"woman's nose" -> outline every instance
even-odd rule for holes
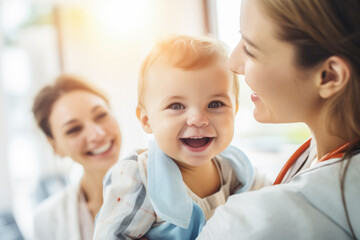
[[[231,54],[228,62],[228,66],[231,71],[237,74],[242,75],[244,74],[244,53],[243,53],[241,48],[241,44],[240,41]]]
[[[209,120],[208,120],[207,116],[200,111],[193,111],[188,117],[187,121],[187,125],[189,126],[198,127],[204,127],[208,125],[209,124]]]
[[[104,131],[103,127],[95,123],[92,123],[87,126],[86,137],[89,142],[93,141],[97,141],[102,139],[105,135],[105,131]]]

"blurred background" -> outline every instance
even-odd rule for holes
[[[239,28],[240,0],[41,0],[1,0],[0,5],[0,160],[0,239],[30,239],[32,232],[32,215],[35,207],[43,200],[80,176],[82,169],[69,159],[60,159],[55,156],[42,133],[37,129],[31,111],[34,95],[43,85],[52,81],[59,74],[64,72],[79,75],[104,90],[110,98],[112,107],[122,131],[121,157],[136,148],[145,147],[150,136],[146,135],[141,128],[135,115],[138,70],[142,60],[156,41],[162,37],[175,33],[195,35],[207,34],[219,38],[227,44],[231,51],[240,39]],[[291,154],[310,134],[303,124],[284,124],[280,125],[260,124],[254,121],[252,114],[253,106],[250,99],[250,91],[241,77],[240,109],[237,115],[235,135],[233,143],[244,151],[257,168],[273,180],[284,162]]]

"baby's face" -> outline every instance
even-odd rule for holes
[[[184,70],[158,64],[153,66],[148,75],[144,99],[144,103],[143,116],[146,118],[140,118],[144,128],[149,133],[153,133],[160,148],[169,156],[185,166],[199,166],[203,165],[209,161],[216,155],[222,152],[230,143],[233,137],[236,102],[233,85],[233,79],[232,75],[223,62],[217,62],[199,69],[191,70]]]

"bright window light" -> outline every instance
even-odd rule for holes
[[[151,11],[151,7],[150,5],[151,1],[147,0],[107,0],[102,2],[95,11],[96,16],[101,26],[100,27],[108,34],[112,36],[121,37],[133,36],[136,32],[143,31],[146,23],[150,15]]]
[[[31,77],[30,64],[29,58],[25,51],[21,49],[12,47],[7,47],[3,49],[1,57],[2,57],[1,61],[2,65],[2,77],[5,91],[7,94],[19,96],[24,95],[28,92],[30,85],[31,81]]]
[[[217,0],[217,12],[218,32],[219,38],[227,43],[231,49],[234,49],[236,45],[240,39],[240,32],[239,34],[240,26],[240,12],[241,0],[226,0],[228,1]]]
[[[28,1],[20,0],[14,0],[10,1],[3,1],[2,3],[0,15],[0,21],[4,32],[10,32],[16,29],[27,20],[30,16],[30,9],[28,5]]]

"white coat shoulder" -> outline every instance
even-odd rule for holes
[[[78,186],[67,186],[66,188],[58,192],[52,196],[42,202],[36,209],[34,215],[34,239],[39,240],[52,239],[65,240],[79,240],[81,236],[80,235],[80,226],[78,212]]]
[[[275,186],[267,187],[260,190],[243,193],[231,196],[225,205],[219,207],[215,212],[214,216],[209,220],[198,238],[207,240],[216,239],[298,239],[351,239],[349,227],[345,217],[344,208],[341,198],[339,173],[346,162],[330,161],[315,168],[305,171],[297,176],[289,183]],[[360,189],[357,184],[360,180],[360,155],[356,155],[352,160],[348,170],[345,185],[345,194],[351,221],[357,235],[360,235],[360,208],[357,202],[360,197]]]

